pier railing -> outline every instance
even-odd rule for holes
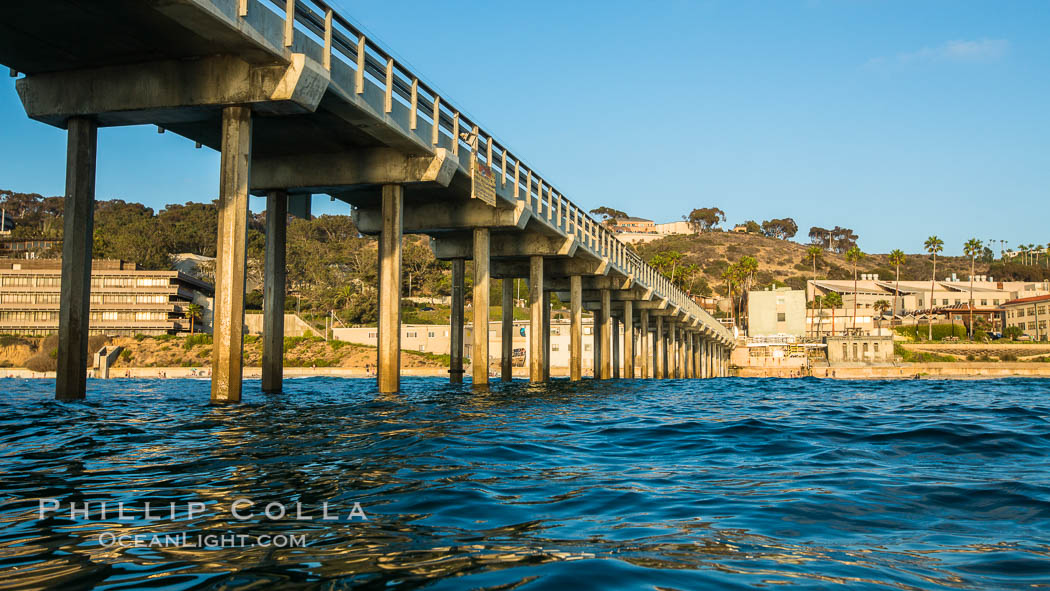
[[[354,71],[353,92],[364,95],[366,79],[384,91],[384,113],[391,113],[395,100],[408,109],[410,129],[415,130],[420,121],[431,127],[430,142],[434,147],[449,145],[453,156],[467,151],[489,168],[505,189],[509,185],[514,197],[523,201],[531,213],[578,240],[580,244],[604,258],[690,316],[700,319],[724,338],[730,339],[729,332],[686,293],[645,262],[607,227],[571,201],[503,144],[418,76],[399,63],[392,55],[322,0],[260,0],[283,19],[283,42],[285,47],[292,47],[297,33],[307,36],[322,47],[321,62],[326,69],[332,70],[333,60],[337,60]],[[239,17],[247,16],[251,0],[237,0]]]

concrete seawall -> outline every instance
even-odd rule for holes
[[[1028,362],[937,362],[933,363],[905,363],[883,366],[851,366],[804,369],[786,367],[744,368],[732,369],[732,375],[740,377],[798,377],[801,370],[802,375],[823,378],[852,379],[910,379],[916,376],[933,378],[952,379],[1004,378],[1008,377],[1050,378],[1050,363]]]

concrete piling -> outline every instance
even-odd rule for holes
[[[402,272],[403,194],[403,186],[394,184],[382,186],[382,228],[379,240],[379,267],[378,356],[377,371],[378,389],[382,394],[399,392],[400,374],[401,304]]]
[[[621,363],[620,352],[620,341],[619,337],[620,329],[620,322],[618,317],[614,315],[611,320],[612,336],[612,379],[619,379],[621,375],[620,370]]]
[[[512,381],[513,330],[514,315],[513,298],[513,278],[502,278],[501,288],[501,381],[506,382]]]
[[[624,303],[623,323],[624,322],[624,366],[623,374],[626,379],[634,379],[635,377],[634,317],[633,312],[633,302],[627,299]]]
[[[490,230],[486,228],[475,228],[473,234],[474,285],[473,290],[473,331],[472,354],[472,376],[474,387],[487,386],[489,382],[489,328],[490,278]]]
[[[609,354],[604,353],[611,347],[612,339],[611,293],[609,289],[601,289],[600,334],[603,354],[600,373],[601,379],[611,379],[612,375],[613,355],[611,349]]]
[[[640,360],[641,364],[640,369],[640,378],[645,379],[650,378],[650,374],[649,331],[649,311],[644,309],[640,313]]]
[[[543,302],[542,310],[543,310],[542,334],[543,340],[543,382],[550,382],[550,371],[551,357],[550,353],[551,349],[550,345],[551,321],[551,306],[549,293],[545,291],[542,298]]]
[[[212,403],[235,403],[241,400],[243,358],[244,300],[246,265],[246,241],[251,155],[252,123],[250,106],[230,106],[223,109],[222,120],[218,237],[215,273],[216,281],[213,320],[213,343],[211,397]]]
[[[571,315],[570,338],[570,381],[578,381],[582,379],[582,339],[583,335],[582,320],[582,277],[574,274],[570,279],[570,301]]]
[[[266,218],[266,238],[264,268],[263,320],[262,391],[272,393],[281,392],[283,387],[283,368],[284,316],[286,285],[286,258],[287,194],[283,191],[269,191],[267,195]]]
[[[592,375],[594,379],[601,379],[601,368],[603,364],[602,358],[606,353],[603,347],[600,325],[600,311],[594,311],[592,314]]]
[[[666,347],[664,336],[664,317],[658,314],[654,344],[654,377],[658,379],[666,379],[667,376],[666,371],[667,366]]]
[[[449,375],[450,383],[459,384],[463,382],[464,367],[463,362],[464,340],[464,310],[465,288],[465,259],[461,258],[452,259],[451,313],[450,318],[451,329],[450,338],[450,364]]]
[[[56,380],[56,400],[84,399],[86,395],[86,374],[88,363],[90,284],[92,258],[97,140],[97,123],[92,119],[84,117],[73,117],[68,122],[63,254],[61,273],[59,328],[59,341]]]
[[[544,381],[544,369],[547,352],[544,348],[545,339],[543,335],[544,329],[544,309],[548,304],[544,301],[546,294],[544,290],[544,261],[542,256],[531,256],[530,261],[529,292],[530,302],[530,348],[529,352],[530,368],[530,381],[536,383]]]

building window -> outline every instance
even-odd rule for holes
[[[551,330],[551,335],[558,336],[560,335],[560,328],[556,327],[552,327]]]
[[[591,351],[592,344],[584,344],[584,351]]]
[[[880,353],[879,352],[879,344],[878,342],[874,342],[873,345],[873,352],[876,354]]]
[[[853,343],[853,359],[855,360],[859,359],[858,343]]]
[[[425,345],[421,345],[423,344],[419,345],[419,349],[417,349],[421,352],[424,352],[425,350]]]
[[[368,332],[368,338],[373,339],[377,338],[377,332],[372,331],[374,332]]]
[[[780,322],[785,322],[786,320],[786,313],[782,312],[778,312],[780,313],[777,313],[777,321]]]
[[[776,300],[776,304],[779,305],[784,305],[785,303],[785,298],[782,296],[777,296]]]
[[[435,338],[435,332],[433,331],[428,331],[428,337],[431,338]]]
[[[981,300],[980,301],[980,305],[985,306],[989,305],[987,299],[983,299]]]
[[[551,350],[554,351],[559,351],[559,344],[555,343],[552,343],[551,346]]]
[[[842,342],[842,356],[844,360],[848,359],[849,358],[848,351],[848,344],[844,342],[843,344]]]
[[[942,299],[942,305],[946,305],[945,306],[949,304],[949,300],[947,299]]]
[[[589,335],[593,334],[593,330],[592,327],[588,326],[589,327],[584,327],[583,334],[585,335]]]
[[[417,338],[417,334],[419,334],[415,331],[409,331],[411,332],[406,332],[406,338]]]

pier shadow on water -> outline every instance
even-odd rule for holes
[[[0,588],[207,589],[309,588],[427,589],[726,589],[788,585],[796,588],[991,589],[1050,584],[1050,382],[1034,380],[872,382],[754,379],[526,383],[498,384],[479,392],[431,378],[404,379],[402,395],[379,395],[369,380],[313,378],[287,380],[283,395],[258,394],[258,381],[245,382],[246,403],[224,407],[209,405],[209,382],[202,380],[91,380],[87,402],[52,402],[53,381],[0,379]],[[111,512],[123,502],[125,520],[98,513],[103,500]],[[208,536],[242,536],[239,544],[207,543]],[[53,498],[61,508],[40,518],[39,507]],[[166,535],[186,542],[150,545],[151,537]],[[69,513],[69,504],[90,506],[90,514]],[[201,503],[199,514],[187,516],[192,503]],[[239,498],[242,518],[230,511]],[[144,518],[147,501],[156,520]]]

